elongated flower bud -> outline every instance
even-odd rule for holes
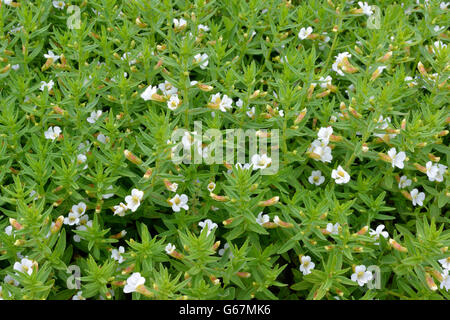
[[[58,232],[61,228],[63,224],[64,218],[64,216],[60,215],[62,216],[59,216],[56,220],[54,225],[51,229],[51,233],[54,234]]]
[[[279,196],[276,196],[272,198],[267,200],[258,202],[258,206],[262,207],[271,206],[277,204],[279,200]]]
[[[307,110],[308,109],[304,108],[297,117],[294,122],[295,125],[301,122],[305,116],[307,112]]]
[[[17,230],[21,230],[23,227],[16,219],[12,218],[10,218],[9,221],[11,226],[15,228]]]
[[[281,220],[278,216],[275,216],[274,221],[274,223],[281,227],[286,228],[292,228],[294,224],[286,222]]]
[[[417,163],[415,163],[413,164],[415,168],[423,173],[425,173],[426,175],[427,171],[426,167],[424,167]]]
[[[138,165],[142,164],[142,160],[140,158],[136,156],[131,152],[130,151],[125,149],[124,152],[124,156],[125,154],[126,159],[137,165]]]
[[[111,235],[110,238],[116,239],[120,239],[124,237],[127,233],[126,230],[122,230],[122,231],[114,235]]]
[[[402,252],[406,252],[408,251],[406,247],[401,246],[400,244],[393,239],[389,239],[389,244],[396,250]]]
[[[363,235],[367,232],[369,228],[368,226],[365,226],[356,233],[353,235]]]
[[[234,218],[230,218],[228,219],[227,219],[222,222],[224,226],[231,224],[233,222]]]
[[[137,17],[135,21],[136,25],[140,26],[138,27],[144,28],[148,26],[147,24],[142,21],[140,17]]]
[[[419,60],[418,65],[417,67],[421,75],[425,77],[428,77],[428,74],[423,64],[422,65],[422,61],[421,63]]]
[[[247,272],[237,272],[236,275],[241,278],[249,278],[251,275],[251,273]]]
[[[145,173],[143,177],[145,179],[149,179],[152,174],[152,169],[150,168],[148,168]]]
[[[426,282],[428,286],[432,291],[436,291],[438,288],[433,279],[428,273],[425,273],[425,276]]]
[[[121,273],[123,274],[121,275],[124,275],[128,274],[134,270],[135,266],[134,262],[133,264],[132,264],[124,269]]]
[[[378,62],[385,62],[389,60],[392,56],[393,52],[392,51],[388,51],[385,55],[378,59]]]

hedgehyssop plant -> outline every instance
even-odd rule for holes
[[[450,299],[449,175],[449,92],[448,3],[436,1],[370,2],[345,1],[171,0],[20,1],[0,0],[0,299]],[[207,160],[215,139],[198,140],[194,122],[201,122],[203,129],[219,129],[225,139],[227,129],[244,129],[270,141],[278,129],[278,145],[263,153],[255,153],[246,147],[244,163],[175,162],[175,148],[180,145]],[[186,129],[182,138],[175,142],[171,134],[178,129]],[[278,164],[272,175],[262,173]]]

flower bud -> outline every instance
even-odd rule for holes
[[[389,60],[392,56],[392,53],[394,52],[390,51],[388,52],[382,57],[378,59],[378,62],[385,62]]]
[[[229,197],[227,196],[220,196],[213,193],[210,193],[211,198],[212,198],[217,201],[222,202],[224,202],[229,201]]]
[[[54,225],[50,230],[52,234],[54,234],[58,232],[61,228],[63,224],[64,218],[64,216],[60,215],[56,220]]]
[[[236,275],[241,278],[249,278],[251,275],[251,273],[247,272],[237,272]]]
[[[400,244],[393,239],[389,239],[389,244],[396,250],[402,252],[406,252],[408,251],[406,247],[401,246]]]
[[[417,67],[420,73],[423,77],[428,77],[427,71],[426,70],[423,64],[422,65],[422,61],[421,63],[419,60],[418,65]]]
[[[15,228],[17,230],[21,230],[23,227],[16,219],[12,218],[10,218],[9,221],[11,226]]]
[[[135,21],[136,25],[140,26],[138,27],[144,28],[148,26],[147,24],[142,21],[140,17],[137,17]]]
[[[124,237],[127,233],[126,230],[122,230],[122,231],[114,235],[111,235],[110,238],[116,239],[120,239]]]
[[[145,173],[143,177],[145,179],[149,179],[152,174],[152,169],[150,168],[148,168]]]
[[[279,200],[279,198],[280,197],[276,196],[272,198],[267,200],[258,202],[258,206],[262,207],[271,206],[277,204]]]
[[[413,164],[415,168],[423,173],[425,173],[426,175],[427,171],[426,167],[424,167],[417,163],[415,163]]]
[[[230,218],[226,220],[225,220],[222,222],[224,226],[231,224],[233,222],[234,218]]]
[[[280,217],[276,216],[275,215],[274,222],[274,223],[281,227],[286,228],[292,228],[293,226],[293,224],[291,223],[285,222],[278,218]]]
[[[129,150],[125,149],[124,152],[124,156],[125,154],[126,159],[137,165],[138,165],[142,164],[142,160],[136,156],[131,152]]]
[[[425,273],[425,276],[426,282],[428,286],[432,291],[436,291],[438,288],[433,279],[428,273]]]

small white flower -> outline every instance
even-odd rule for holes
[[[14,267],[13,265],[14,270],[24,273],[26,273],[30,276],[33,272],[33,261],[29,259],[25,258],[22,258],[20,262],[15,262]]]
[[[55,0],[57,1],[52,1],[53,6],[57,9],[62,10],[63,10],[65,6],[65,2],[60,0]]]
[[[442,259],[438,260],[438,261],[442,266],[443,269],[450,269],[450,255],[449,257]]]
[[[5,233],[9,236],[11,236],[13,232],[13,227],[9,225],[10,226],[5,227]]]
[[[379,224],[375,230],[371,229],[370,228],[369,234],[375,238],[375,240],[378,240],[381,234],[386,240],[389,236],[389,235],[387,231],[383,231],[383,229],[386,227],[382,224],[380,226]],[[374,243],[377,244],[379,243]]]
[[[260,212],[258,215],[257,219],[256,217],[256,222],[262,226],[265,222],[266,223],[270,221],[270,219],[269,215],[265,214],[262,213],[264,212]]]
[[[181,18],[179,20],[175,18],[174,17],[173,22],[174,26],[176,29],[184,27],[188,24],[187,23],[185,19]]]
[[[433,44],[432,48],[431,46],[432,52],[436,54],[437,53],[443,49],[447,48],[447,45],[441,41],[435,41]]]
[[[158,89],[156,86],[151,86],[150,84],[150,86],[146,88],[142,94],[140,95],[142,99],[144,99],[146,101],[151,100],[154,93],[155,94],[156,94]]]
[[[441,2],[440,5],[440,9],[443,10],[447,10],[447,8],[450,4],[450,2]]]
[[[300,33],[299,31],[298,37],[302,40],[306,39],[313,31],[313,28],[312,27],[309,27],[305,28],[301,28]]]
[[[208,26],[201,24],[199,24],[198,27],[198,31],[203,31],[208,32],[210,30]]]
[[[70,225],[70,226],[78,224],[80,220],[79,219],[80,217],[78,213],[70,211],[67,218],[66,216],[64,219],[64,224]]]
[[[223,256],[226,252],[228,249],[228,252],[230,247],[228,243],[225,243],[224,247],[221,249],[219,249],[218,254],[221,256]],[[233,255],[230,251],[228,255],[230,259],[231,257],[232,259]]]
[[[45,138],[48,139],[54,140],[59,137],[60,133],[62,132],[60,128],[61,127],[56,126],[54,127],[49,127],[47,131],[44,134]]]
[[[213,229],[218,227],[218,225],[217,224],[212,222],[210,219],[206,219],[206,220],[199,222],[198,226],[202,227],[202,232],[206,227],[207,229],[207,237]]]
[[[109,142],[109,137],[101,133],[97,135],[97,140],[102,143],[105,144],[108,142]]]
[[[326,227],[326,229],[330,234],[334,234],[335,235],[339,234],[339,229],[340,225],[339,223],[335,223],[334,226],[332,223],[328,223]]]
[[[176,110],[180,104],[180,100],[178,96],[179,95],[174,94],[173,96],[172,94],[167,102],[167,105],[170,110]]]
[[[117,215],[123,217],[128,209],[127,205],[121,202],[120,204],[113,207],[114,209],[114,215]]]
[[[208,65],[209,61],[208,58],[209,58],[207,54],[205,53],[203,54],[198,54],[194,56],[194,63],[195,63],[199,64],[200,68],[204,70]]]
[[[213,192],[216,187],[216,184],[214,182],[210,182],[207,187],[207,188],[209,192]]]
[[[178,93],[178,89],[172,85],[172,84],[167,81],[163,82],[165,83],[160,83],[158,86],[159,90],[160,89],[164,96],[169,97]]]
[[[123,289],[124,293],[128,293],[135,292],[139,286],[144,285],[145,281],[146,281],[144,277],[143,278],[139,272],[135,272],[127,279],[126,284]]]
[[[59,56],[54,54],[53,51],[49,50],[47,54],[44,54],[44,57],[47,59],[52,59],[54,63],[55,62],[61,57]]]
[[[235,164],[235,167],[241,170],[246,170],[250,169],[251,165],[252,164],[247,163],[243,165],[242,164],[238,162],[238,163]],[[231,172],[230,170],[229,174]]]
[[[417,205],[422,206],[423,204],[423,202],[425,198],[425,193],[421,192],[419,194],[418,188],[417,190],[416,188],[412,190],[410,194],[412,198],[412,202],[415,207]]]
[[[72,297],[72,300],[86,300],[82,295],[82,291],[78,291],[77,294]]]
[[[135,212],[138,208],[140,206],[140,202],[142,199],[144,195],[144,192],[137,189],[132,189],[131,195],[125,197],[125,202],[127,203],[127,207],[133,212]]]
[[[47,91],[51,91],[54,85],[54,81],[52,80],[51,79],[48,83],[44,81],[41,81],[41,85],[40,89],[42,92],[46,88],[49,90]]]
[[[398,185],[400,189],[406,188],[406,187],[411,185],[412,181],[411,180],[406,177],[408,176],[402,175],[404,176],[400,177],[400,180]]]
[[[11,68],[15,71],[17,71],[20,67],[20,65],[18,64],[14,64],[16,65],[12,65]]]
[[[311,269],[312,271],[315,267],[315,265],[312,261],[311,263],[311,257],[309,256],[302,256],[301,259],[301,264],[299,269],[302,273],[303,271],[303,275],[307,275],[311,273]]]
[[[445,288],[447,292],[450,288],[450,282],[449,269],[444,269],[442,275],[441,273],[442,279],[440,286],[441,289]]]
[[[393,168],[397,167],[401,169],[405,168],[404,167],[404,162],[406,158],[406,156],[405,152],[402,151],[398,153],[397,152],[395,148],[391,148],[388,152],[388,156],[391,158],[392,166]]]
[[[330,126],[326,127],[321,127],[319,130],[318,135],[318,139],[322,141],[326,144],[330,143],[329,142],[329,139],[333,132],[333,128]]]
[[[370,16],[373,14],[373,10],[372,12],[371,6],[368,5],[367,2],[358,2],[358,5],[363,9],[363,13],[368,16]]]
[[[177,194],[173,197],[173,198],[169,200],[169,202],[172,206],[172,210],[175,212],[179,212],[182,207],[184,210],[188,210],[189,208],[188,204],[187,206],[188,199],[187,195],[183,194],[181,196]]]
[[[6,275],[4,278],[4,283],[7,283],[14,286],[18,286],[19,284],[19,282],[11,277],[10,275]]]
[[[225,112],[228,110],[226,109],[231,109],[232,107],[233,100],[226,95],[223,95],[223,96],[221,100],[219,105],[219,109],[223,112]]]
[[[125,250],[123,246],[119,246],[119,249],[112,249],[111,254],[111,258],[112,258],[117,261],[118,261],[119,264],[123,262],[124,260],[124,259],[121,254],[122,254],[126,251]]]
[[[96,122],[101,116],[102,114],[102,110],[98,110],[96,111],[92,111],[90,117],[87,118],[87,121],[92,124]]]
[[[250,110],[246,112],[246,113],[249,118],[253,118],[255,114],[255,107],[251,107],[253,108],[250,108]]]
[[[109,193],[107,194],[103,194],[102,197],[104,199],[108,199],[114,196],[114,193]],[[107,190],[112,190],[113,188],[112,184],[111,186],[108,187]]]
[[[349,182],[350,180],[350,175],[339,165],[337,169],[333,169],[332,172],[332,178],[336,180],[334,181],[338,184],[344,184]]]
[[[322,77],[319,79],[320,83],[320,87],[322,88],[326,88],[332,84],[332,77],[330,76],[325,77],[327,78]]]
[[[240,108],[244,107],[243,106],[243,101],[239,98],[237,102],[236,101],[236,106]]]
[[[268,157],[267,156],[266,154],[260,155],[256,154],[252,156],[251,161],[251,162],[253,166],[253,170],[262,169],[263,169],[267,168],[272,161],[272,159]]]
[[[314,184],[318,186],[324,182],[325,180],[325,178],[322,174],[320,170],[314,170],[316,171],[312,171],[311,175],[308,179],[308,181],[312,184]]]
[[[176,247],[176,246],[170,243],[169,242],[165,248],[166,253],[170,255],[175,251]]]
[[[345,58],[349,59],[352,55],[347,52],[342,52],[344,53],[340,53],[336,56],[335,57],[336,59],[332,66],[332,69],[337,73],[342,76],[344,76],[344,74],[342,70],[341,69],[341,65],[343,62]]]
[[[71,212],[77,213],[80,218],[85,212],[87,207],[85,203],[84,202],[80,202],[76,205],[73,205],[71,209]]]
[[[366,271],[366,267],[364,265],[360,265],[355,267],[355,271],[351,276],[351,280],[356,282],[360,285],[358,286],[362,286],[367,283],[374,278],[371,272],[370,271]]]

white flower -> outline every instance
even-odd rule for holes
[[[238,163],[235,164],[235,167],[241,170],[246,170],[250,169],[251,165],[252,164],[247,163],[243,165],[242,164],[238,162]]]
[[[395,148],[391,148],[388,152],[388,156],[391,158],[392,166],[393,168],[397,167],[401,169],[405,168],[404,167],[404,162],[406,158],[406,156],[405,152],[402,151],[398,153],[397,152]]]
[[[339,229],[340,225],[339,223],[335,223],[334,226],[332,223],[328,223],[326,227],[326,229],[330,234],[334,234],[335,235],[339,234]]]
[[[30,276],[33,272],[33,261],[26,258],[22,258],[20,262],[15,262],[14,266],[14,270],[24,273],[26,273]]]
[[[411,180],[406,177],[408,176],[402,175],[404,176],[400,177],[400,180],[398,185],[400,189],[406,188],[406,187],[411,185],[412,181]]]
[[[228,111],[226,110],[232,108],[232,106],[233,100],[226,95],[224,95],[221,100],[219,105],[219,109],[223,112],[224,112]]]
[[[12,236],[11,235],[13,232],[13,227],[9,225],[10,226],[5,227],[5,232],[8,236]]]
[[[442,275],[441,273],[442,279],[440,286],[441,289],[445,288],[447,292],[450,288],[450,282],[449,269],[444,269]]]
[[[223,256],[227,250],[229,250],[230,247],[228,243],[225,243],[224,247],[221,249],[219,249],[218,254],[221,256]],[[232,259],[233,255],[230,251],[228,255],[230,259],[231,257]]]
[[[201,24],[199,24],[198,27],[198,31],[203,31],[208,32],[210,30],[208,26]]]
[[[47,59],[52,59],[53,62],[55,62],[61,57],[59,56],[54,54],[53,51],[49,50],[47,54],[44,54],[44,57]]]
[[[73,211],[69,212],[68,217],[65,217],[64,220],[64,224],[70,225],[70,226],[78,224],[80,220],[79,221],[80,217],[79,214],[76,212],[71,212]]]
[[[371,10],[371,6],[368,5],[367,2],[358,2],[358,5],[363,9],[363,13],[367,15],[367,16],[371,16],[373,13],[372,8]]]
[[[352,55],[347,52],[342,52],[344,53],[340,53],[336,56],[336,59],[332,66],[332,69],[337,73],[342,76],[344,76],[344,74],[342,70],[341,69],[341,65],[345,58],[350,58],[351,56]]]
[[[308,179],[308,181],[312,184],[318,185],[322,184],[325,180],[324,175],[323,177],[320,170],[314,170],[316,171],[312,171],[311,175]]]
[[[107,194],[103,194],[102,197],[104,199],[108,199],[114,196],[114,193],[109,193]],[[113,188],[112,184],[111,186],[108,187],[107,190],[112,190]]]
[[[77,213],[80,218],[85,212],[87,207],[85,203],[84,202],[80,202],[76,205],[73,205],[71,209],[71,212]]]
[[[10,275],[6,275],[4,278],[4,283],[7,283],[14,286],[18,286],[19,284],[19,282],[11,277]]]
[[[302,40],[306,39],[313,31],[313,28],[312,27],[309,27],[305,28],[301,28],[300,33],[299,31],[298,37]]]
[[[52,1],[53,6],[56,8],[61,10],[64,9],[65,5],[65,3],[66,2],[62,1],[58,0],[60,1]]]
[[[142,99],[144,99],[146,101],[151,100],[154,93],[155,94],[156,94],[158,89],[156,86],[151,86],[150,84],[150,86],[146,88],[142,94],[140,95]]]
[[[390,117],[383,118],[383,117],[381,114],[379,118],[377,121],[378,125],[374,128],[378,129],[383,130],[388,128],[389,124],[391,121]],[[387,134],[383,133],[374,133],[373,135],[378,137],[382,138]],[[389,134],[389,138],[392,139],[397,135],[395,134]]]
[[[12,0],[1,0],[0,2],[2,2],[7,5],[12,5],[10,4],[14,1]]]
[[[160,83],[158,86],[159,90],[160,89],[164,96],[171,97],[169,96],[174,95],[178,93],[178,89],[172,85],[172,84],[167,81],[163,82],[165,83]]]
[[[15,71],[17,71],[20,67],[20,65],[18,64],[14,64],[16,65],[12,65],[11,68]]]
[[[450,269],[450,255],[449,257],[442,259],[438,260],[438,261],[442,266],[443,269]]]
[[[132,189],[131,195],[125,197],[125,202],[127,203],[127,207],[133,212],[135,212],[138,208],[140,205],[140,201],[142,200],[144,193],[144,192],[137,189]]]
[[[180,104],[180,100],[178,96],[179,95],[174,94],[173,96],[172,94],[167,102],[167,105],[170,110],[174,110],[177,109]]]
[[[78,164],[82,164],[82,163],[86,162],[87,158],[86,155],[82,154],[78,154],[77,157],[77,162]]]
[[[239,98],[237,102],[236,101],[236,106],[240,108],[244,107],[243,106],[243,101]]]
[[[432,44],[434,45],[431,47],[433,53],[436,53],[445,48],[447,48],[447,45],[440,41],[436,41]],[[436,49],[438,50],[435,50]]]
[[[216,184],[214,182],[210,182],[207,187],[207,188],[209,192],[213,192],[216,187]]]
[[[322,127],[320,128],[318,134],[318,139],[326,144],[330,143],[329,142],[329,139],[333,132],[333,128],[330,126],[326,127],[327,128]]]
[[[119,264],[123,262],[124,260],[124,259],[121,254],[122,254],[126,251],[125,250],[123,246],[119,246],[119,249],[112,249],[111,253],[111,258],[115,259],[114,260],[118,261]]]
[[[172,243],[168,243],[166,247],[165,248],[166,253],[170,255],[175,251],[176,247],[177,246],[170,244]]]
[[[327,76],[326,78],[321,77],[319,80],[320,82],[320,87],[322,88],[326,88],[332,84],[332,78],[331,76]]]
[[[114,209],[114,215],[117,215],[123,217],[128,209],[127,205],[121,202],[120,204],[113,207]]]
[[[421,192],[419,193],[418,189],[414,188],[410,193],[410,194],[412,198],[412,202],[414,206],[418,205],[421,206],[423,205],[423,201],[425,198],[425,193]]]
[[[270,221],[270,219],[269,215],[265,214],[262,213],[264,212],[260,212],[258,215],[257,219],[256,217],[256,222],[261,225]]]
[[[324,142],[317,139],[313,141],[313,142],[308,150],[308,151],[312,152],[316,154],[321,157],[319,159],[315,159],[313,160],[320,161],[330,163],[332,159],[331,148],[327,146],[328,145]]]
[[[204,70],[208,66],[209,60],[208,61],[208,56],[205,52],[204,54],[198,54],[194,56],[194,63],[198,63],[200,67],[200,68]]]
[[[369,234],[372,236],[374,236],[375,240],[378,240],[381,234],[386,240],[389,236],[389,235],[387,231],[383,231],[383,230],[385,227],[382,223],[380,226],[379,224],[375,230],[371,229],[370,228]],[[377,244],[379,243],[374,243]]]
[[[101,116],[102,114],[102,110],[98,110],[96,111],[92,111],[90,117],[87,118],[87,121],[92,124],[96,122]]]
[[[123,289],[124,293],[128,293],[135,292],[139,286],[144,285],[145,281],[146,281],[144,277],[143,278],[139,272],[135,272],[127,279],[126,284]]]
[[[181,18],[179,20],[175,18],[173,20],[174,27],[178,29],[179,28],[181,28],[187,25],[187,23],[185,19]]]
[[[261,155],[256,154],[252,156],[251,161],[251,162],[253,166],[253,170],[262,169],[263,169],[267,168],[270,163],[271,165],[272,160],[265,154]]]
[[[303,271],[303,275],[306,275],[310,274],[312,269],[314,269],[315,265],[312,261],[311,263],[311,257],[309,256],[302,256],[301,259],[301,264],[299,269],[302,273]]]
[[[447,10],[447,8],[450,4],[450,2],[444,2],[440,3],[440,9],[443,10]]]
[[[72,297],[72,300],[86,300],[82,295],[82,291],[78,291],[77,294]]]
[[[183,194],[181,196],[177,194],[173,197],[173,198],[169,200],[169,202],[172,206],[172,210],[175,212],[179,212],[181,207],[182,208],[185,210],[188,210],[189,208],[188,204],[187,206],[188,199],[187,195]]]
[[[54,85],[54,81],[52,80],[51,79],[48,83],[44,81],[41,81],[41,85],[40,89],[42,92],[46,88],[49,90],[47,91],[51,91]]]
[[[207,237],[213,229],[218,227],[218,225],[217,224],[212,222],[210,219],[206,219],[206,220],[199,222],[198,226],[202,227],[202,232],[206,227],[207,229]]]
[[[374,278],[371,272],[370,271],[366,271],[366,267],[364,265],[360,265],[355,267],[355,274],[354,272],[351,276],[351,280],[356,282],[360,285],[358,286],[362,286]]]
[[[109,142],[109,137],[101,133],[97,135],[97,140],[102,143],[105,144],[108,142]]]
[[[447,166],[441,164],[437,164],[437,172],[435,176],[435,180],[438,182],[442,182],[444,178],[443,177],[444,173],[445,174],[447,167]]]
[[[48,139],[54,140],[59,137],[60,133],[62,132],[60,128],[61,127],[56,126],[54,127],[49,127],[47,131],[45,132],[44,133],[45,138]]]
[[[249,118],[253,118],[255,114],[255,107],[251,107],[253,108],[250,108],[250,110],[246,112],[246,113]]]
[[[350,175],[339,165],[337,169],[333,169],[332,172],[332,178],[336,180],[334,181],[338,184],[344,184],[349,182],[350,180]]]

